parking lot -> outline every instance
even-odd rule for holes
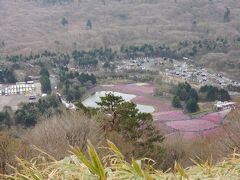
[[[212,85],[220,87],[225,88],[230,85],[234,86],[235,87],[240,87],[240,82],[238,82],[229,78],[226,74],[219,72],[215,72],[206,68],[200,67],[198,67],[192,63],[190,59],[186,58],[187,57],[183,58],[183,61],[179,61],[174,59],[164,58],[151,58],[145,57],[147,58],[138,58],[129,60],[125,60],[119,61],[119,62],[116,66],[116,71],[120,71],[124,72],[124,70],[145,70],[159,72],[159,74],[169,77],[177,78],[183,81],[187,81],[191,83],[195,83],[199,85],[200,86],[208,85]]]
[[[34,83],[35,88],[34,89],[31,93],[25,93],[27,92],[20,94],[15,94],[1,95],[0,98],[0,109],[1,111],[4,107],[5,106],[9,106],[14,110],[16,110],[17,109],[19,104],[21,103],[28,102],[34,102],[38,100],[41,95],[41,84],[39,83]],[[30,100],[30,96],[34,96],[33,95],[37,98],[35,99]],[[3,87],[7,85],[1,85]]]

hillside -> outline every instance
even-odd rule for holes
[[[165,43],[173,45],[182,40],[195,40],[207,38],[213,39],[219,37],[231,39],[240,36],[240,2],[235,0],[203,0],[199,1],[193,0],[165,0],[161,1],[157,0],[107,0],[103,1],[95,0],[74,1],[66,4],[53,3],[42,3],[48,1],[40,0],[36,1],[12,0],[0,0],[0,29],[2,45],[1,50],[2,53],[26,53],[48,49],[62,51],[71,50],[75,48],[92,48],[106,46],[114,46],[118,47],[123,44],[146,43]],[[230,22],[224,22],[224,15],[227,6],[230,10]],[[86,23],[88,19],[92,22],[92,30],[86,29]],[[62,18],[66,18],[67,22],[64,26],[61,22]]]
[[[35,1],[31,0],[26,1],[22,0],[0,0],[0,31],[1,35],[0,40],[0,53],[3,57],[7,54],[28,54],[31,52],[36,53],[46,50],[62,52],[71,51],[75,49],[92,49],[102,47],[109,47],[118,48],[123,45],[142,44],[146,43],[153,44],[165,44],[177,50],[180,42],[196,42],[200,40],[205,40],[210,41],[211,50],[207,49],[198,53],[198,56],[192,57],[199,65],[206,65],[216,70],[224,71],[233,76],[239,76],[240,60],[239,62],[240,44],[239,40],[240,34],[240,2],[236,0],[165,0],[161,1],[157,0],[83,0],[39,0]],[[219,48],[214,44],[216,39],[221,39],[227,43],[227,48]],[[194,44],[187,46],[183,51],[192,51]]]

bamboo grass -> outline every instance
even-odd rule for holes
[[[132,159],[130,163],[126,161],[123,155],[117,147],[112,142],[108,141],[106,149],[109,153],[101,159],[96,150],[92,144],[88,141],[88,153],[87,157],[79,148],[70,147],[70,151],[71,155],[60,161],[58,161],[51,156],[44,152],[39,150],[41,154],[37,157],[30,161],[17,158],[19,168],[13,167],[14,173],[10,175],[2,175],[2,177],[6,179],[33,180],[43,180],[47,179],[52,180],[67,180],[71,179],[90,180],[118,180],[122,179],[143,180],[182,179],[205,179],[209,180],[218,179],[232,179],[236,180],[240,179],[240,154],[233,153],[232,155],[221,162],[214,165],[211,159],[204,162],[200,159],[193,161],[196,165],[183,169],[176,161],[174,170],[165,172],[153,168],[154,161],[146,158],[136,160]]]

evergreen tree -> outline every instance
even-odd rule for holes
[[[64,16],[61,21],[61,24],[64,26],[68,24],[68,21]]]
[[[180,108],[181,108],[181,102],[178,96],[174,96],[174,99],[173,97],[172,103],[173,107]]]
[[[218,100],[223,101],[227,101],[231,100],[231,98],[228,92],[229,91],[223,90],[225,89],[220,89],[219,91]]]
[[[86,25],[87,29],[92,29],[92,24],[91,20],[88,19]]]
[[[40,77],[40,80],[42,93],[50,94],[51,92],[51,83],[49,78],[47,77],[49,76],[44,75]]]
[[[229,22],[230,20],[230,9],[228,8],[226,8],[224,15],[224,22]]]
[[[115,96],[114,94],[110,93],[109,94],[105,94],[107,95],[103,97],[99,97],[101,98],[101,102],[98,102],[97,104],[102,107],[100,108],[102,109],[106,112],[111,114],[112,116],[112,125],[114,126],[116,122],[117,115],[116,112],[120,104],[124,102],[123,98],[120,96]]]
[[[48,69],[44,67],[44,66],[42,66],[40,72],[40,76],[45,76],[49,77],[50,75],[48,70],[46,70]]]
[[[187,102],[186,107],[188,112],[192,113],[198,111],[199,109],[199,107],[196,100],[194,99],[189,99]]]
[[[220,89],[216,87],[209,85],[204,85],[206,86],[202,86],[199,91],[200,93],[204,93],[202,94],[204,95],[206,100],[209,101],[217,101],[215,100],[223,101],[227,101],[231,100],[231,98],[227,90],[223,89]]]
[[[17,80],[13,69],[11,68],[12,69],[5,68],[7,69],[3,69],[1,70],[0,68],[0,83],[15,83]]]
[[[42,93],[50,94],[51,92],[51,83],[49,78],[50,76],[49,72],[48,72],[47,68],[46,68],[43,66],[42,65],[40,72],[40,80]]]

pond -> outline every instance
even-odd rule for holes
[[[99,91],[92,95],[82,102],[84,106],[88,107],[92,107],[94,108],[98,107],[98,106],[96,102],[101,102],[100,97],[104,97],[105,95],[109,93],[113,93],[116,96],[121,96],[124,100],[129,102],[130,101],[136,97],[136,95],[123,93],[110,91]],[[137,104],[137,109],[141,112],[147,113],[151,113],[155,111],[155,110],[153,106]]]

